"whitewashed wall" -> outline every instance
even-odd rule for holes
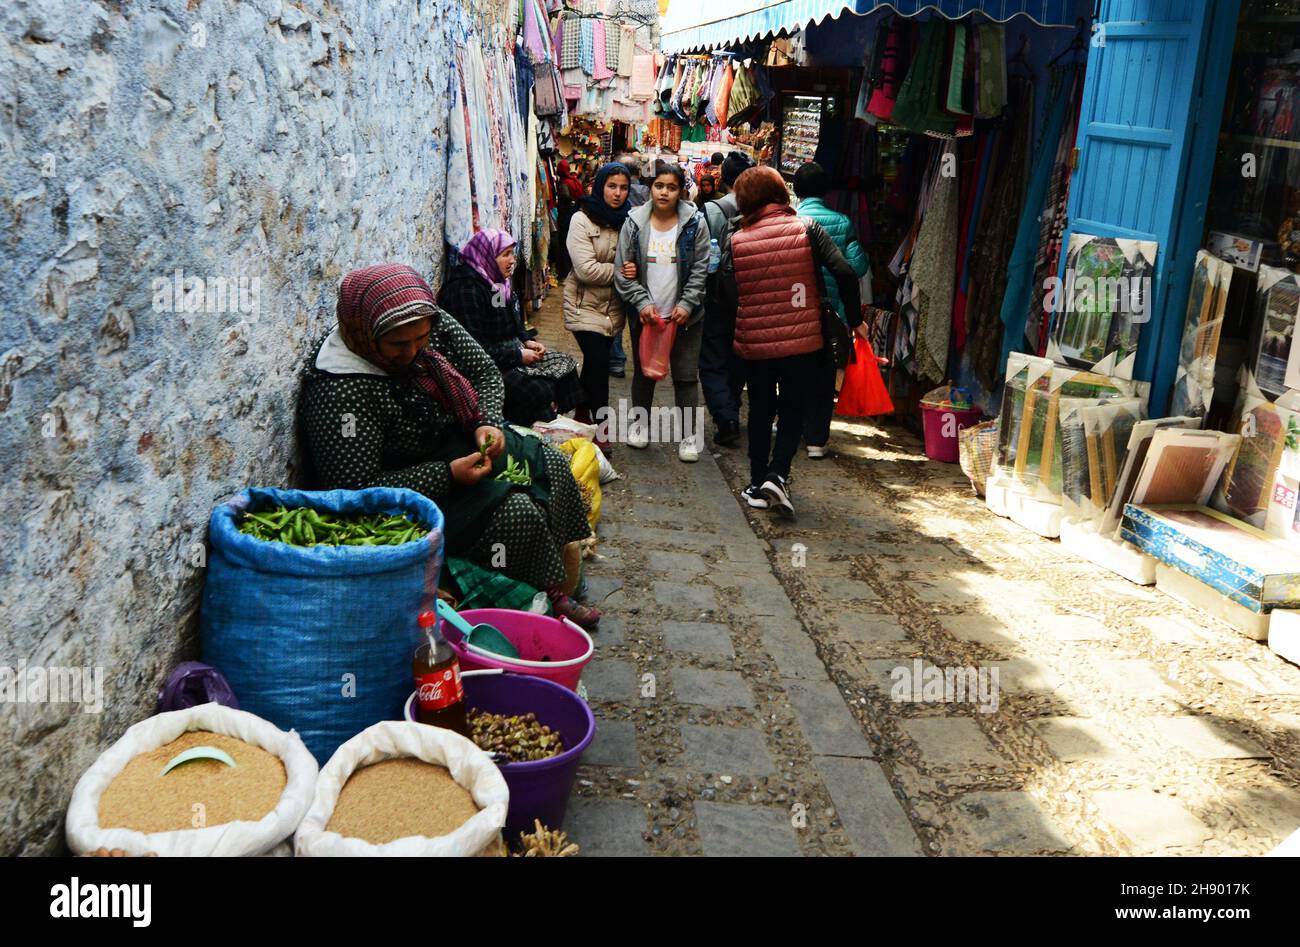
[[[106,699],[100,715],[65,704],[0,704],[0,854],[53,852],[61,847],[63,812],[78,774],[131,723],[150,713],[164,674],[182,655],[192,655],[203,570],[194,564],[216,501],[248,484],[280,484],[294,480],[296,373],[307,348],[330,325],[339,279],[354,267],[387,260],[408,262],[433,278],[441,260],[447,107],[455,0],[6,0],[0,7],[0,485],[0,665],[102,666]],[[257,280],[222,311],[157,312],[154,279],[173,279],[177,268],[187,277]]]

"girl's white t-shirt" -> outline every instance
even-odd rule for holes
[[[657,230],[652,219],[651,223],[646,264],[646,287],[660,315],[667,319],[678,299],[678,274],[677,241],[680,226],[677,222],[667,231]]]

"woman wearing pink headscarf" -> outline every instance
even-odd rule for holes
[[[458,261],[452,266],[438,296],[439,306],[455,318],[485,350],[500,370],[505,384],[504,418],[512,423],[527,427],[538,421],[548,421],[581,405],[585,400],[575,360],[566,354],[550,351],[538,341],[530,340],[524,327],[520,302],[512,291],[511,280],[515,265],[515,239],[502,230],[488,229],[477,232],[460,250]]]

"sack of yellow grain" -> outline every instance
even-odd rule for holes
[[[559,446],[559,449],[569,455],[571,463],[571,470],[588,505],[588,520],[594,531],[599,520],[601,500],[600,469],[598,453],[593,443],[585,438],[572,438]]]
[[[242,856],[271,854],[292,836],[310,805],[318,771],[317,763],[295,731],[284,732],[260,717],[212,702],[185,709],[162,713],[134,725],[83,774],[74,789],[65,822],[66,841],[74,855],[105,849],[136,855],[155,853],[161,856]],[[191,751],[195,758],[162,772],[178,755]]]
[[[498,852],[509,799],[508,786],[490,756],[465,737],[446,729],[405,721],[385,721],[373,725],[340,746],[320,772],[312,804],[296,833],[294,844],[296,856],[326,857],[340,856],[463,857]]]

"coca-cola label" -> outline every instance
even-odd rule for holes
[[[457,661],[452,664],[433,673],[422,675],[416,678],[417,692],[417,700],[421,708],[426,711],[437,711],[464,699],[464,693]]]

